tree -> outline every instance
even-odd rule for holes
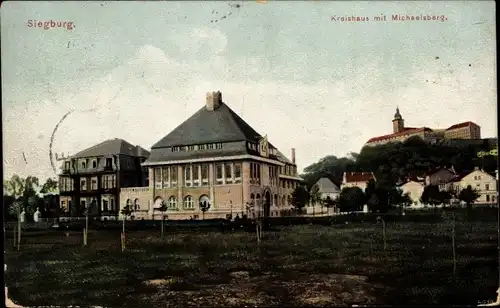
[[[467,207],[467,210],[469,213],[472,209],[472,204],[478,199],[480,195],[476,189],[473,189],[470,185],[464,189],[459,192],[458,197],[459,200],[465,202]]]
[[[296,208],[299,213],[301,209],[306,206],[309,201],[309,194],[305,187],[303,186],[297,186],[293,191],[291,195],[292,199],[292,205]]]
[[[132,211],[130,207],[130,204],[127,204],[121,211],[122,216],[123,214],[123,222],[121,239],[122,247],[122,251],[126,250],[125,249],[126,238],[125,231],[125,224],[127,217],[131,215],[132,213]]]
[[[321,203],[321,194],[319,186],[316,184],[314,184],[309,191],[309,200],[313,207],[313,217],[315,213],[315,208],[316,204]]]
[[[356,211],[360,211],[366,199],[364,194],[362,190],[358,187],[346,187],[348,188],[343,188],[340,194],[339,199],[339,205],[340,209],[344,212]]]
[[[210,203],[205,200],[206,201],[200,201],[200,208],[202,212],[202,218],[204,221],[205,217],[205,212],[209,210],[210,206]]]
[[[167,203],[163,200],[161,203],[160,207],[157,209],[162,212],[161,232],[161,237],[163,240],[164,234],[164,227],[165,215],[166,217],[165,212],[168,208]]]
[[[58,184],[57,180],[51,179],[53,178],[48,178],[44,184],[43,183],[41,190],[39,191],[43,194],[53,193],[57,192],[58,188]]]
[[[38,207],[43,207],[43,200],[39,197],[37,193],[37,189],[39,185],[39,181],[37,177],[29,176],[24,179],[20,177],[15,173],[10,180],[4,181],[4,192],[13,197],[16,201],[20,201],[22,204],[21,208],[25,209],[26,213],[28,217],[32,217]],[[16,215],[17,211],[14,207],[8,211],[12,214]]]
[[[435,207],[437,205],[442,203],[442,194],[439,189],[438,186],[434,185],[430,185],[425,187],[422,193],[420,200],[422,203],[427,204],[433,205]]]
[[[16,174],[15,174],[10,178],[12,179],[4,181],[4,191],[9,195],[15,198],[16,199],[22,196],[25,189],[25,180],[21,178]]]

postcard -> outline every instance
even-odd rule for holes
[[[7,1],[1,4],[2,102],[3,117],[5,282],[7,306],[100,306],[104,307],[245,306],[457,305],[496,305],[499,265],[498,121],[496,61],[495,2],[450,1],[138,1],[49,2]]]

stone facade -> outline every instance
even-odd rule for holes
[[[120,192],[120,208],[124,208],[127,204],[131,205],[133,219],[162,219],[162,213],[157,209],[162,201],[166,202],[168,208],[164,214],[170,219],[200,219],[204,216],[200,208],[200,200],[205,199],[210,201],[210,207],[204,215],[205,219],[214,218],[227,218],[228,214],[232,217],[246,215],[252,216],[260,214],[264,215],[264,206],[267,196],[269,203],[269,217],[288,215],[292,210],[291,199],[292,191],[297,187],[300,180],[296,175],[286,175],[282,174],[275,180],[271,176],[269,170],[274,164],[258,163],[260,169],[260,183],[252,183],[250,166],[257,163],[248,161],[237,161],[242,165],[241,182],[232,184],[217,184],[215,170],[216,163],[208,163],[209,175],[207,183],[196,187],[186,186],[184,177],[185,169],[188,165],[169,166],[177,169],[177,183],[175,187],[164,188],[164,185],[160,185],[155,176],[155,168],[164,170],[164,166],[149,167],[150,182],[149,187],[124,188]],[[247,212],[247,206],[253,204],[253,211]],[[224,163],[235,163],[232,161],[225,161]]]

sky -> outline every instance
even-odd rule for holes
[[[497,136],[495,2],[397,1],[378,2],[344,1],[311,1],[258,2],[253,1],[181,2],[170,1],[90,2],[1,2],[2,104],[4,179],[15,173],[23,176],[56,177],[49,160],[49,147],[53,129],[65,114],[73,110],[59,126],[53,141],[53,151],[71,155],[107,139],[120,138],[148,149],[204,105],[206,92],[220,90],[225,103],[287,156],[294,147],[299,171],[327,155],[345,156],[351,152],[358,152],[369,138],[392,132],[392,118],[398,105],[407,126],[416,127],[446,128],[458,122],[472,121],[480,125],[483,138]],[[446,20],[392,21],[392,14],[446,16]],[[39,28],[38,21],[71,22],[72,27]],[[367,22],[342,22],[339,17],[369,17]],[[387,21],[375,21],[372,17],[384,15]]]

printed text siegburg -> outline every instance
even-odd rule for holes
[[[73,30],[75,26],[74,22],[68,21],[63,21],[47,20],[43,21],[37,20],[28,20],[26,25],[30,28],[40,28],[46,30],[48,30],[52,28],[64,28],[68,30],[69,31]]]

